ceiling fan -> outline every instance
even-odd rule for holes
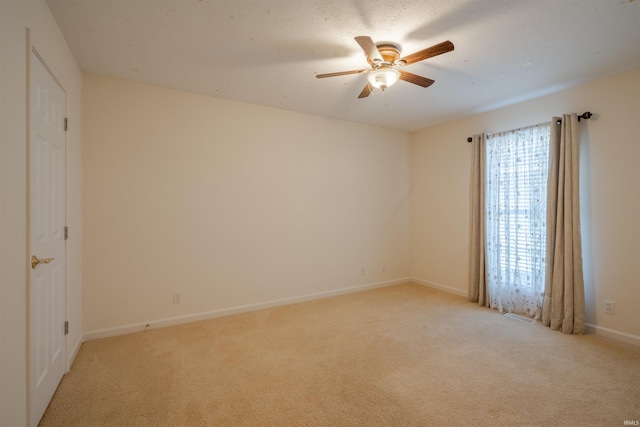
[[[359,36],[354,38],[365,53],[371,68],[315,75],[319,78],[323,78],[354,74],[366,73],[368,83],[357,98],[364,98],[370,95],[374,87],[384,90],[393,85],[400,79],[426,88],[435,82],[434,80],[401,70],[399,68],[454,50],[453,42],[446,41],[406,56],[400,58],[401,48],[399,44],[391,42],[380,42],[376,44],[369,36]]]

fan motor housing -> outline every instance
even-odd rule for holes
[[[395,64],[400,57],[401,51],[401,47],[399,44],[391,42],[378,42],[376,46],[380,54],[383,58],[385,63],[391,65]]]

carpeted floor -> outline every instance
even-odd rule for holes
[[[617,426],[640,419],[640,348],[593,335],[568,336],[536,324],[523,323],[470,303],[463,298],[415,284],[406,284],[194,323],[84,343],[69,373],[65,376],[40,425],[45,426],[440,426],[460,425],[503,426]]]

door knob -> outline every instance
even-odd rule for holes
[[[47,264],[54,260],[54,258],[50,258],[38,259],[34,254],[31,259],[31,263],[32,269],[35,269],[39,263],[40,264],[43,263],[43,264]]]

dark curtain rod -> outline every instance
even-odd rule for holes
[[[591,118],[592,117],[592,113],[587,111],[581,115],[578,116],[578,121],[581,121],[581,119],[585,119],[586,120]],[[468,143],[472,142],[472,137],[468,137],[467,140]],[[558,119],[557,124],[561,124],[561,120],[559,120]]]

